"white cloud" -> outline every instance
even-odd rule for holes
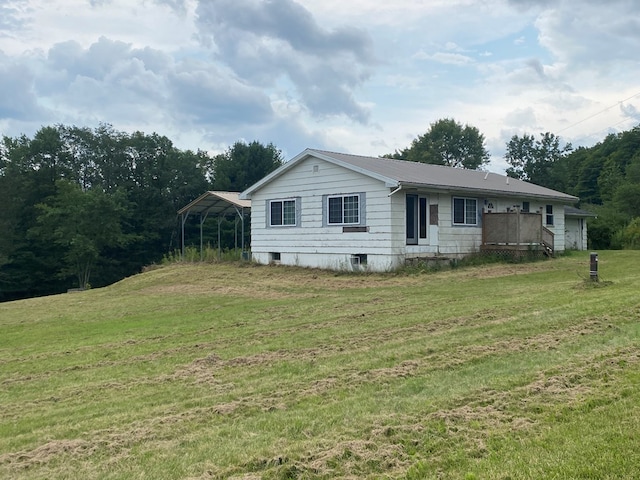
[[[605,75],[606,67],[617,61],[631,62],[640,47],[640,3],[616,0],[605,4],[593,1],[580,2],[578,9],[577,1],[560,1],[558,7],[542,12],[535,25],[540,30],[540,44],[551,51],[559,61],[579,67],[595,67],[599,64]]]
[[[26,63],[17,63],[12,61],[0,53],[0,119],[13,119],[19,122],[30,121],[38,121],[42,118],[50,118],[49,112],[41,106],[36,92],[34,88],[35,74]]]
[[[475,62],[472,58],[465,55],[460,54],[456,53],[448,53],[438,52],[431,56],[430,58],[435,61],[446,64],[457,65],[467,65]]]
[[[533,108],[530,106],[523,108],[517,108],[506,115],[504,119],[504,125],[506,126],[519,128],[527,130],[530,129],[535,128],[536,124],[536,116]]]

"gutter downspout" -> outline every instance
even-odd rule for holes
[[[390,197],[401,190],[402,188],[402,184],[399,184],[397,188],[388,194],[388,197]]]

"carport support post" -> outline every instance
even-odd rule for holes
[[[242,219],[241,230],[242,234],[241,239],[241,244],[242,254],[240,255],[244,255],[244,250],[245,252],[244,245],[245,232],[244,225],[244,219],[245,221],[244,212],[244,208],[241,208],[241,221]]]
[[[203,259],[203,226],[204,220],[202,214],[200,214],[200,260],[202,263]]]
[[[244,236],[245,238],[245,226],[244,222],[245,220],[245,216],[244,207],[239,208],[235,205],[236,212],[238,216],[241,221],[241,258],[244,259],[245,245]],[[237,222],[238,218],[236,218],[236,224],[235,222],[236,230],[235,228],[236,234],[236,239],[235,246],[237,251]]]
[[[237,216],[234,220],[234,250],[238,251],[237,250],[238,244],[238,231],[237,233],[238,227],[238,220]]]
[[[181,214],[181,222],[182,226],[181,231],[181,260],[184,261],[185,249],[185,231],[184,233],[185,228],[184,228],[186,220],[188,217],[188,211],[186,217],[184,213]]]
[[[207,211],[203,217],[202,212],[200,215],[200,261],[202,262],[204,258],[203,255],[203,225],[206,220],[208,216],[209,212]]]
[[[590,257],[590,277],[591,281],[597,282],[599,281],[598,276],[598,254],[595,252],[591,252]]]
[[[221,259],[221,216],[218,216],[218,254],[219,254],[218,258]]]

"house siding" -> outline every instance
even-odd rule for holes
[[[587,237],[586,218],[567,218],[565,220],[565,233],[566,249],[587,250]]]
[[[522,208],[522,200],[513,197],[499,198],[492,198],[478,197],[468,193],[460,194],[445,194],[434,191],[424,190],[420,191],[408,191],[407,193],[428,197],[428,205],[438,205],[438,225],[428,225],[428,239],[420,239],[418,245],[405,245],[405,226],[404,209],[405,195],[399,195],[393,206],[399,211],[395,215],[394,227],[398,229],[399,237],[408,258],[439,256],[449,258],[458,258],[480,251],[482,243],[482,211],[504,212],[518,208]],[[547,203],[553,205],[554,217],[554,225],[544,225],[554,233],[555,250],[561,253],[565,248],[565,240],[564,213],[563,204],[529,201],[530,212],[541,212],[543,224],[545,219],[545,211]],[[478,212],[478,222],[476,226],[453,225],[453,197],[458,198],[473,198],[477,200]]]
[[[277,261],[282,264],[341,270],[353,269],[352,259],[366,255],[367,270],[379,271],[392,270],[404,264],[406,258],[425,257],[458,258],[480,251],[482,243],[482,211],[504,212],[511,209],[522,208],[524,200],[529,203],[529,212],[541,212],[543,223],[546,218],[546,205],[553,205],[554,225],[546,225],[554,234],[555,250],[561,253],[565,248],[565,231],[564,204],[537,199],[531,199],[502,196],[489,198],[468,193],[461,194],[435,189],[392,189],[381,180],[309,155],[293,165],[283,175],[277,176],[252,193],[252,256],[255,261],[265,264]],[[359,194],[362,213],[357,231],[345,232],[342,225],[327,225],[326,212],[327,196]],[[428,219],[427,238],[418,238],[417,245],[407,245],[406,232],[406,209],[407,193],[427,198]],[[269,226],[269,201],[296,199],[296,226]],[[453,225],[453,197],[474,198],[477,202],[477,226]],[[431,220],[437,208],[437,223]]]
[[[314,158],[309,158],[290,169],[286,175],[276,178],[252,195],[252,225],[268,225],[268,212],[266,206],[270,200],[300,198],[299,224],[293,227],[252,228],[252,256],[258,263],[271,263],[274,253],[279,255],[279,262],[283,264],[336,269],[350,269],[352,255],[367,254],[367,268],[374,270],[386,270],[394,268],[403,261],[404,250],[398,246],[397,227],[388,221],[391,215],[389,191],[380,181]],[[361,194],[364,200],[365,216],[360,223],[368,231],[345,233],[342,225],[327,225],[323,211],[323,199],[328,195],[336,195]]]

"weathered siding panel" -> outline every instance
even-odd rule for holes
[[[256,226],[252,231],[252,252],[255,259],[262,263],[270,262],[269,253],[279,253],[281,263],[326,268],[348,268],[352,255],[366,254],[369,268],[381,270],[392,268],[398,261],[392,255],[393,231],[389,221],[390,211],[389,189],[380,181],[316,159],[308,159],[290,169],[286,175],[277,178],[252,195],[252,224]],[[343,225],[323,225],[323,195],[362,194],[361,207],[365,210],[361,224],[369,231],[361,232],[343,232]],[[266,207],[269,201],[297,197],[301,198],[300,224],[294,227],[278,227],[266,228],[268,211]]]
[[[565,217],[565,248],[569,249],[586,250],[587,246],[587,235],[586,220],[585,218]]]
[[[453,224],[453,195],[446,195],[442,194],[439,198],[439,236],[440,254],[449,257],[457,258],[478,251],[482,240],[482,231],[480,222],[475,226],[462,226]],[[482,200],[466,194],[465,198],[476,198],[478,203],[479,208],[482,204]]]

